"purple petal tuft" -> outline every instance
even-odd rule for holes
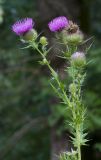
[[[85,54],[82,52],[74,52],[76,53],[72,54],[71,59],[72,57],[72,60],[79,58],[85,58]]]
[[[16,34],[20,36],[24,34],[33,28],[34,24],[35,24],[32,19],[33,18],[26,18],[22,19],[13,24],[12,29],[12,31],[16,33]]]
[[[48,26],[50,30],[50,31],[55,32],[60,31],[65,28],[68,27],[69,23],[68,19],[65,17],[63,16],[59,16],[61,17],[58,17],[54,19],[50,22],[49,22]]]

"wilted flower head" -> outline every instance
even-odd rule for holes
[[[17,35],[22,36],[23,35],[32,29],[35,23],[33,22],[32,18],[25,18],[23,19],[22,19],[14,23],[12,27],[13,33],[14,31]]]
[[[49,22],[48,26],[50,30],[50,31],[55,32],[60,31],[65,28],[69,25],[69,23],[68,19],[64,16],[59,16],[61,17],[58,17]]]
[[[81,67],[85,65],[86,63],[86,58],[84,53],[82,52],[76,52],[71,56],[71,60],[72,64],[76,66],[77,67]]]

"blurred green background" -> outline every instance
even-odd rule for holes
[[[30,49],[22,49],[23,46],[19,40],[19,38],[14,35],[11,30],[11,25],[17,20],[24,17],[32,17],[35,21],[37,30],[49,38],[50,44],[54,43],[52,36],[48,30],[47,23],[53,18],[60,15],[64,15],[78,23],[87,38],[94,36],[85,47],[94,42],[92,48],[89,52],[88,59],[92,60],[87,69],[87,77],[84,86],[84,95],[85,103],[88,108],[88,115],[87,125],[89,129],[89,133],[88,137],[90,141],[88,146],[82,148],[82,159],[101,160],[101,0],[28,0],[0,0],[0,160],[56,160],[58,159],[56,155],[63,149],[69,150],[69,143],[68,136],[69,134],[68,127],[65,127],[65,122],[68,116],[68,113],[64,113],[65,108],[59,102],[49,85],[50,76],[47,67],[43,67],[38,64],[40,57],[36,52]],[[62,70],[65,63],[56,57],[56,51],[54,50],[49,56],[53,66],[60,71],[62,77]]]

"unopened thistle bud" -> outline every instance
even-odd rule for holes
[[[82,52],[78,52],[74,53],[71,57],[71,61],[72,65],[74,65],[76,67],[82,67],[86,65],[86,58],[84,53]]]
[[[72,94],[76,92],[77,89],[76,84],[72,83],[69,85],[69,90],[71,94],[72,92]]]
[[[44,65],[47,64],[47,61],[45,57],[43,60],[43,63]]]
[[[48,45],[48,41],[46,37],[42,36],[40,39],[40,44],[42,44],[44,46]]]

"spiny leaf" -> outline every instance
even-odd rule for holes
[[[95,37],[93,37],[93,36],[89,38],[84,41],[83,41],[82,45],[86,43]]]
[[[27,46],[19,49],[27,49],[31,47],[31,45],[29,45]]]
[[[57,95],[61,98],[62,98],[62,96],[58,91],[55,86],[51,83],[50,84],[51,86]]]

